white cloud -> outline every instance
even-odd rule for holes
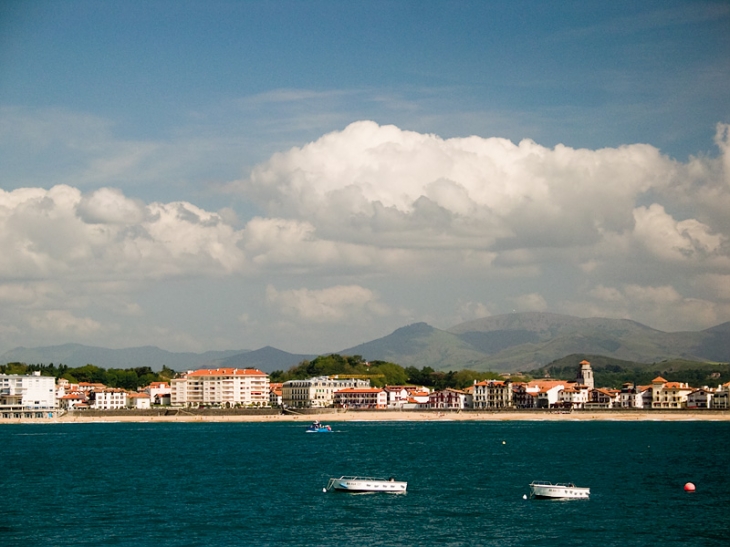
[[[139,200],[127,199],[120,190],[111,188],[102,188],[82,198],[77,207],[77,212],[82,220],[90,224],[123,224],[134,225],[143,221],[145,214],[145,205]]]
[[[133,316],[147,340],[155,331],[168,340],[196,346],[195,336],[162,324],[191,311],[215,305],[206,300],[220,282],[218,306],[230,311],[226,319],[213,320],[208,339],[223,340],[221,321],[237,326],[228,347],[237,347],[239,331],[264,335],[272,324],[285,325],[276,336],[315,336],[313,325],[343,333],[354,324],[358,334],[404,320],[460,321],[523,309],[633,318],[659,328],[703,327],[730,319],[727,288],[730,275],[730,188],[727,163],[730,149],[727,126],[718,126],[719,157],[695,157],[684,163],[674,161],[647,144],[597,150],[543,147],[532,141],[473,137],[449,139],[361,121],[303,146],[275,155],[254,169],[249,179],[230,185],[255,202],[257,214],[240,220],[231,206],[214,213],[185,200],[147,201],[126,196],[123,185],[89,190],[70,185],[0,191],[0,333],[15,340],[14,317],[37,333],[72,332],[112,336]],[[153,296],[161,291],[176,302],[169,311]],[[185,293],[183,287],[188,280],[197,292]]]
[[[515,248],[528,245],[570,246],[597,241],[603,231],[628,229],[633,223],[631,211],[641,194],[664,185],[677,165],[650,145],[634,145],[594,151],[573,149],[560,145],[551,150],[526,139],[517,144],[505,139],[475,137],[446,139],[368,122],[356,122],[340,132],[331,133],[303,147],[277,154],[254,170],[249,180],[238,183],[238,187],[274,215],[308,220],[326,237],[356,240],[364,235],[372,242],[390,241],[397,233],[401,247],[489,248],[497,243]]]
[[[679,261],[696,260],[707,257],[720,249],[721,245],[727,238],[719,234],[711,233],[710,227],[694,219],[689,219],[678,222],[665,212],[664,207],[653,203],[650,207],[640,207],[634,210],[635,226],[634,232],[635,236],[651,253],[664,260]]]
[[[102,189],[85,196],[77,189],[66,186],[56,186],[48,190],[36,188],[20,189],[10,192],[0,191],[0,251],[6,260],[0,261],[0,280],[5,279],[105,280],[135,280],[157,279],[179,275],[221,275],[241,270],[244,260],[243,254],[236,244],[241,235],[218,215],[184,202],[143,204],[127,198],[118,190]]]

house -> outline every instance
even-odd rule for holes
[[[652,393],[651,408],[674,409],[682,408],[686,406],[687,397],[694,390],[685,383],[675,382],[669,382],[662,377],[656,377],[652,382]]]
[[[143,390],[149,395],[151,404],[154,405],[160,405],[165,406],[171,404],[171,385],[167,382],[152,382]]]
[[[409,391],[403,386],[385,386],[384,390],[388,396],[387,405],[388,408],[401,409],[407,404],[409,397]]]
[[[711,408],[718,410],[725,410],[730,409],[730,382],[720,385],[715,392],[711,402]]]
[[[510,408],[514,406],[513,395],[513,387],[511,381],[484,380],[480,382],[474,382],[473,389],[473,408],[478,409],[497,409]]]
[[[428,404],[430,409],[457,409],[459,410],[469,408],[469,401],[468,394],[464,391],[451,388],[447,388],[442,390],[432,392],[429,396],[429,400]]]
[[[70,393],[64,395],[58,399],[59,408],[68,411],[72,411],[84,409],[88,409],[90,407],[87,403],[87,397],[79,393]]]
[[[388,396],[385,390],[381,388],[368,388],[363,387],[359,388],[346,388],[338,390],[334,393],[334,405],[337,407],[346,408],[369,409],[383,409],[387,408]]]
[[[567,384],[563,389],[558,391],[558,399],[554,406],[561,406],[559,407],[582,409],[589,401],[589,389],[586,385],[582,385],[572,382]]]
[[[149,394],[145,392],[128,392],[127,397],[127,407],[131,409],[142,410],[151,408],[151,398]]]
[[[267,374],[257,369],[218,368],[216,369],[201,369],[189,372],[181,377],[171,380],[171,404],[195,407],[206,406],[218,406],[229,408],[237,406],[260,407],[269,407],[269,378]]]
[[[616,405],[621,408],[644,408],[644,399],[646,398],[651,401],[650,386],[635,386],[635,384],[627,382],[623,384],[618,396],[618,401]],[[648,390],[649,395],[646,394]]]
[[[513,404],[515,408],[522,409],[529,409],[537,407],[537,394],[540,389],[536,386],[531,386],[524,382],[513,382],[512,386],[513,394]]]
[[[589,391],[588,401],[585,405],[585,408],[612,408],[620,406],[619,399],[621,392],[620,390],[601,388],[594,388]]]
[[[417,391],[408,389],[408,398],[407,402],[403,406],[404,409],[425,409],[429,408],[429,399],[430,391],[424,387],[422,391]]]
[[[269,383],[269,406],[276,408],[280,408],[282,405],[282,383]]]
[[[117,410],[126,408],[127,404],[128,394],[125,390],[117,388],[106,388],[104,389],[96,390],[90,393],[89,400],[90,407],[95,410]]]
[[[686,404],[686,408],[691,409],[707,409],[711,408],[711,402],[715,392],[714,390],[707,387],[704,387],[693,391],[687,396]]]
[[[561,380],[535,380],[527,383],[528,394],[533,389],[536,394],[536,408],[553,408],[558,404],[560,393],[565,388],[568,383]]]

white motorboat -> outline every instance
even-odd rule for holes
[[[324,491],[356,492],[354,493],[373,492],[382,492],[400,494],[406,493],[407,485],[407,481],[397,481],[392,477],[388,479],[353,476],[343,476],[338,478],[330,478]]]
[[[538,499],[588,499],[590,495],[590,488],[584,487],[577,487],[571,483],[558,483],[554,484],[546,481],[533,481],[530,485],[530,497]]]

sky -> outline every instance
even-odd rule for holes
[[[730,320],[730,4],[724,1],[377,1],[7,1],[0,3],[0,350],[71,343],[117,348],[152,345],[171,351],[276,348],[295,353],[330,353],[384,336],[402,326],[422,321],[443,330],[465,321],[507,313],[530,311],[631,319],[663,331],[701,330]]]

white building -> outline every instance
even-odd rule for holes
[[[692,391],[687,397],[686,404],[686,408],[691,409],[707,409],[711,408],[711,402],[714,395],[714,390],[705,387]]]
[[[169,405],[171,401],[171,385],[167,382],[152,382],[143,390],[149,394],[151,404],[160,405]]]
[[[278,408],[282,406],[282,383],[270,383],[269,399],[269,403],[271,407]]]
[[[0,374],[0,408],[21,408],[25,410],[43,410],[56,408],[56,398],[55,377],[41,376],[40,372],[35,372],[31,375],[10,375]]]
[[[715,392],[711,402],[711,408],[718,410],[725,410],[730,409],[730,382],[718,386]]]
[[[96,390],[91,393],[90,402],[90,407],[95,410],[114,410],[125,409],[127,406],[128,398],[128,394],[125,390],[117,388],[104,388],[106,389]]]
[[[387,408],[401,409],[408,403],[409,393],[407,389],[403,386],[385,386],[384,390],[387,395]]]
[[[652,382],[652,395],[651,408],[685,408],[688,395],[694,390],[685,383],[675,382],[669,382],[665,379],[661,377],[657,377]]]
[[[358,378],[320,377],[315,377],[310,379],[285,381],[282,385],[282,404],[287,407],[306,408],[323,408],[333,406],[335,402],[334,397],[335,392],[342,389],[359,388],[370,388],[370,380]]]
[[[573,383],[569,383],[568,385],[558,392],[557,406],[568,408],[583,409],[589,401],[589,390],[587,386]]]
[[[185,376],[171,380],[171,404],[197,407],[211,405],[229,408],[237,406],[256,407],[269,407],[269,378],[267,374],[257,369],[220,368],[218,369],[201,369],[189,372]]]
[[[555,407],[559,400],[560,392],[565,389],[567,382],[550,380],[538,380],[528,382],[527,392],[531,394],[531,390],[536,389],[536,408],[551,408]]]
[[[151,409],[151,398],[149,394],[145,392],[129,392],[127,395],[127,407],[131,409],[142,410]]]

